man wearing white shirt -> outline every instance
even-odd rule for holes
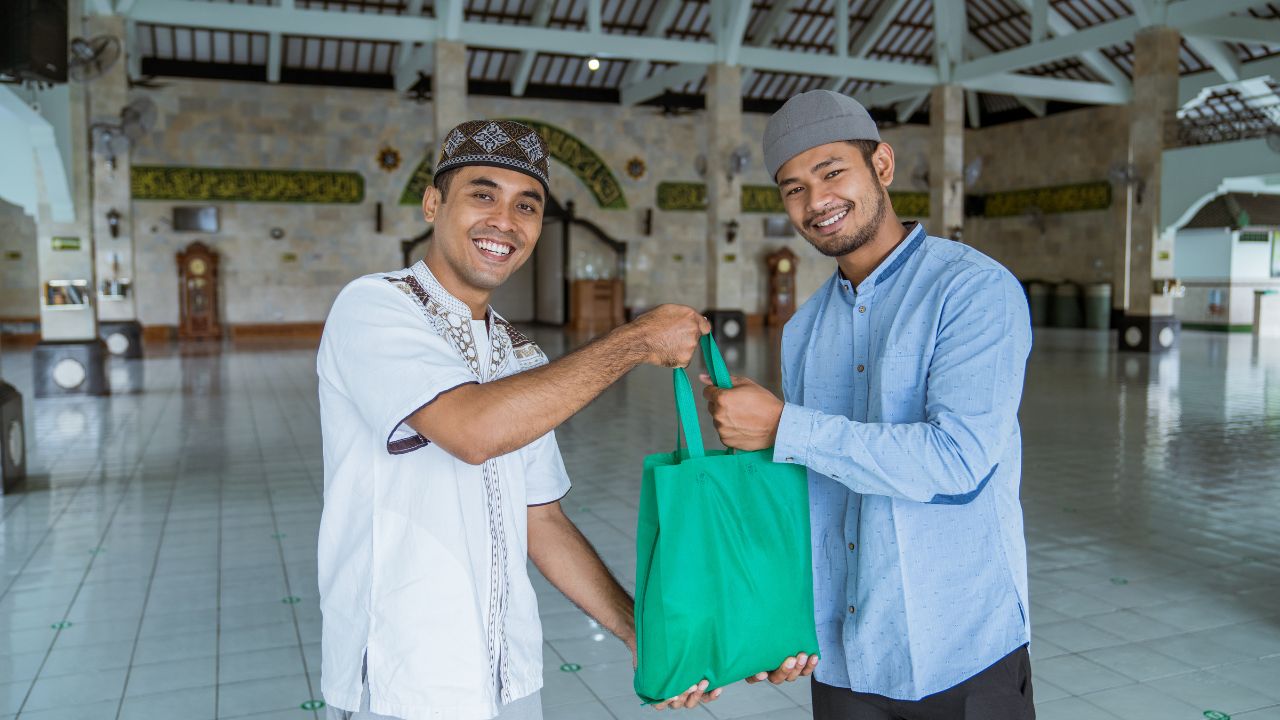
[[[531,128],[511,121],[471,121],[452,130],[444,139],[433,185],[423,197],[424,217],[436,227],[424,261],[404,270],[367,276],[348,284],[331,308],[317,360],[324,450],[325,493],[319,540],[318,572],[323,619],[322,690],[331,718],[473,719],[541,718],[542,642],[536,599],[526,569],[526,557],[574,603],[631,647],[635,647],[632,602],[558,504],[571,487],[552,431],[631,369],[644,362],[670,368],[687,365],[709,323],[689,307],[664,305],[554,363],[488,305],[489,295],[530,257],[540,233],[548,188],[546,145]],[[714,698],[701,684],[662,706],[692,707]]]

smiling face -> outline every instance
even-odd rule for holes
[[[452,171],[444,193],[434,185],[427,190],[423,203],[424,218],[434,224],[435,232],[427,250],[427,264],[445,287],[475,310],[487,304],[488,296],[526,262],[532,253],[541,231],[545,199],[543,187],[537,180],[520,172],[487,166],[465,166]]]
[[[803,237],[822,253],[831,257],[844,256],[871,242],[889,217],[887,189],[893,178],[893,155],[890,147],[882,143],[875,145],[868,158],[859,143],[835,142],[813,148],[796,156],[783,165],[777,173],[779,189],[789,218]]]

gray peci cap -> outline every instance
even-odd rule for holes
[[[799,154],[818,146],[834,142],[849,140],[881,140],[875,123],[865,108],[851,97],[827,90],[812,90],[792,97],[769,120],[764,134],[763,154],[766,167],[771,177],[776,180],[779,169],[787,162]]]

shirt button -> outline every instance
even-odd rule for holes
[[[858,311],[860,313],[865,313],[866,311],[866,307],[864,306],[859,306]]]
[[[849,543],[847,548],[851,551],[854,551],[857,544],[853,543]]]
[[[856,368],[858,372],[864,372],[865,368],[865,366],[861,364],[859,364]]]
[[[852,614],[856,612],[856,610],[855,606],[850,605],[852,606],[849,606],[849,613]]]

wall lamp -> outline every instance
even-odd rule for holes
[[[736,219],[732,219],[726,223],[726,242],[730,244],[734,243],[737,237],[740,225]]]
[[[113,208],[106,213],[106,217],[111,236],[114,238],[119,238],[121,214]]]

